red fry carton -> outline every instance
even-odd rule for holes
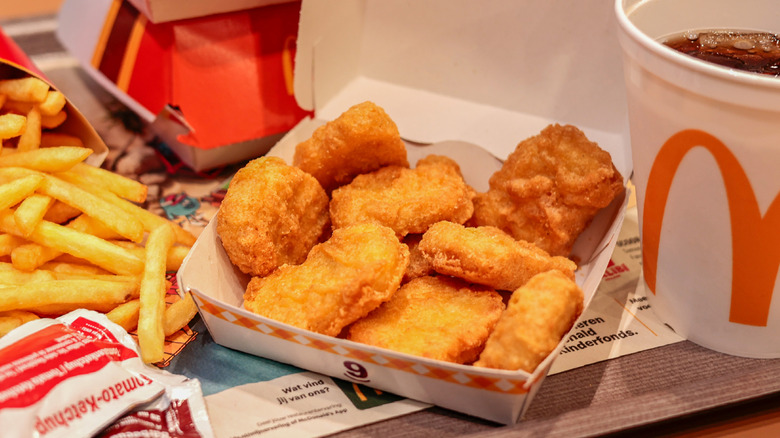
[[[317,125],[333,119],[353,105],[369,99],[385,109],[406,141],[410,164],[429,154],[445,154],[459,162],[467,183],[484,192],[488,180],[518,143],[554,122],[575,124],[607,151],[626,180],[631,173],[623,88],[620,52],[614,37],[611,4],[601,1],[563,2],[500,0],[485,4],[466,0],[403,3],[374,0],[327,2],[305,0],[302,4],[295,78],[296,97],[303,108],[312,109],[315,116],[303,120],[267,153],[291,163],[296,144],[308,138]],[[248,278],[232,265],[224,251],[212,220],[192,249],[178,274],[181,288],[192,292],[214,341],[228,347],[505,424],[519,422],[562,347],[563,341],[533,372],[494,370],[431,360],[309,332],[253,314],[241,308]],[[622,197],[600,212],[576,243],[572,256],[579,262],[576,280],[585,293],[586,306],[590,301],[607,267],[623,218],[627,197]]]
[[[108,153],[108,148],[92,126],[78,109],[73,105],[66,95],[66,103],[64,109],[67,115],[66,120],[55,130],[62,133],[73,135],[81,139],[85,146],[94,151],[85,161],[91,165],[98,166],[104,161]],[[48,83],[51,88],[58,89],[44,75],[20,47],[0,29],[0,79],[10,79],[30,76],[34,76]]]
[[[60,9],[58,35],[65,46],[97,81],[143,118],[183,162],[195,170],[204,170],[262,155],[287,131],[309,113],[299,107],[293,95],[293,68],[300,3],[289,2],[219,14],[155,24],[128,1],[67,0]],[[180,8],[186,11],[188,7],[179,2]]]

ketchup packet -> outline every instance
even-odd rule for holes
[[[185,435],[147,435],[152,436],[185,436],[189,437],[212,436],[198,382],[144,364],[140,358],[137,345],[124,329],[108,320],[103,314],[86,310],[77,310],[55,319],[39,319],[20,326],[0,339],[0,422],[4,436],[56,437],[89,436],[96,435],[134,408],[151,406],[163,412],[171,406],[171,395],[179,387],[190,388],[188,395],[193,395],[192,388],[197,387],[195,416],[200,422],[191,428],[195,434]],[[178,396],[177,400],[186,402],[186,398]]]

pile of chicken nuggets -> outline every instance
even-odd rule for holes
[[[464,181],[458,163],[443,155],[428,155],[411,167],[398,128],[382,108],[371,102],[362,102],[316,130],[309,139],[297,145],[292,164],[275,157],[261,157],[250,162],[235,174],[217,216],[217,232],[232,263],[251,277],[244,295],[244,308],[260,315],[311,331],[426,358],[490,368],[532,371],[557,345],[583,310],[583,293],[573,279],[577,264],[568,258],[575,240],[598,212],[624,191],[623,180],[607,153],[574,126],[554,124],[518,144],[499,170],[490,177],[488,191],[479,193]]]

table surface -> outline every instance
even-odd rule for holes
[[[725,355],[708,350],[686,341],[590,365],[547,377],[521,423],[503,426],[435,407],[412,414],[357,428],[335,435],[346,437],[386,436],[401,437],[432,435],[441,437],[471,435],[482,436],[592,436],[596,435],[635,436],[780,436],[780,360],[749,359]],[[133,118],[116,100],[91,80],[61,46],[54,35],[56,16],[45,15],[0,21],[0,27],[13,38],[55,85],[63,91],[93,124],[111,150],[105,166],[115,169],[120,165],[138,171],[138,178],[151,185],[152,201],[158,200],[164,192],[181,184],[203,184],[210,187],[218,185],[219,178],[236,170],[229,168],[207,175],[196,175],[183,169],[176,171],[157,154],[148,152],[152,142],[142,129],[134,129]],[[199,343],[213,343],[204,328]],[[129,152],[143,151],[135,163],[128,158]]]

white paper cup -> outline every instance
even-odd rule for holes
[[[691,30],[722,29],[780,32],[780,5],[774,0],[617,0],[615,4],[620,43],[623,49],[631,144],[643,251],[643,266],[649,301],[659,318],[687,339],[711,349],[733,355],[768,358],[780,357],[780,184],[780,78],[733,70],[701,61],[660,44],[659,39]]]

